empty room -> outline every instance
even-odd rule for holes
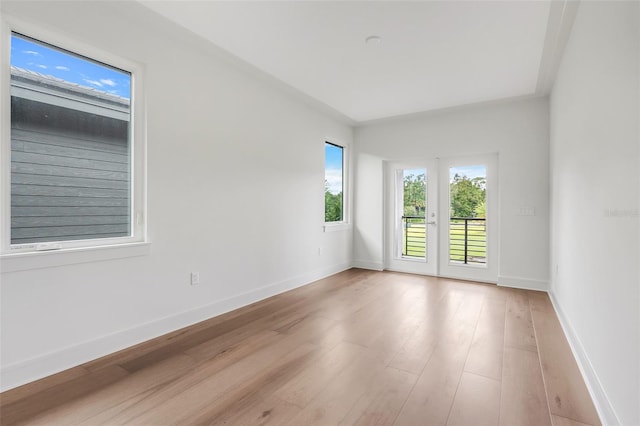
[[[640,426],[640,1],[263,1],[161,0],[77,1],[0,1],[0,425],[361,425]]]

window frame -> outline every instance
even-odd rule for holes
[[[329,222],[323,221],[324,225],[324,232],[329,232],[347,229],[350,227],[350,205],[349,180],[350,173],[349,164],[349,146],[332,138],[325,138],[323,146],[324,148],[328,144],[342,149],[342,220]],[[324,176],[326,180],[326,155],[324,158]],[[323,218],[324,216],[324,209],[327,209],[325,204],[323,201]]]
[[[3,16],[0,40],[2,47],[0,82],[0,96],[2,132],[0,136],[0,196],[1,214],[0,227],[0,256],[3,260],[8,258],[23,255],[36,255],[101,248],[128,247],[141,243],[147,243],[146,180],[146,112],[143,82],[144,78],[144,69],[140,64],[50,30],[45,30],[8,16]],[[114,237],[66,241],[54,241],[38,243],[11,244],[11,74],[11,39],[13,32],[108,65],[131,73],[130,140],[131,169],[130,174],[130,205],[131,235],[124,237]]]

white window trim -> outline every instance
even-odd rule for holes
[[[77,264],[134,257],[139,256],[144,256],[150,254],[150,244],[145,242],[140,243],[135,243],[115,245],[107,245],[92,247],[87,247],[63,249],[55,251],[33,252],[25,252],[0,256],[0,272],[5,273]]]
[[[1,51],[0,64],[0,96],[2,132],[0,136],[0,224],[0,259],[3,272],[84,262],[88,259],[100,260],[102,252],[107,259],[142,255],[148,248],[141,251],[139,247],[148,245],[147,235],[146,188],[146,110],[144,84],[144,69],[142,65],[94,47],[59,33],[30,24],[5,14],[2,18],[2,30],[0,34]],[[10,159],[11,155],[10,78],[10,49],[12,32],[16,32],[127,71],[131,73],[131,133],[132,141],[131,162],[132,166],[131,207],[132,236],[125,237],[17,245],[10,244],[11,219],[11,210],[10,205],[11,189],[10,185],[11,173]],[[90,256],[82,255],[82,251],[92,251]],[[122,249],[120,255],[115,253],[120,248]],[[30,268],[22,267],[27,264]]]
[[[342,221],[340,222],[326,222],[323,228],[324,233],[330,232],[334,232],[348,230],[352,228],[352,227],[351,223],[350,223]]]
[[[327,142],[328,143],[342,148],[343,160],[343,192],[342,221],[324,222],[323,232],[333,232],[347,230],[352,228],[350,217],[351,210],[350,183],[351,170],[350,163],[350,146],[334,138],[325,138],[323,142],[323,148]]]

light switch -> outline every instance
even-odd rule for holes
[[[531,206],[524,206],[519,208],[518,213],[519,216],[535,216],[535,208]]]

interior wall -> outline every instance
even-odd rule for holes
[[[354,265],[362,268],[378,270],[384,270],[383,260],[384,252],[383,242],[384,238],[383,215],[383,196],[384,176],[381,157],[365,153],[358,150],[354,164],[355,170],[355,186],[354,207],[355,211],[354,230]]]
[[[549,210],[548,125],[548,99],[540,98],[466,107],[437,113],[417,115],[412,117],[374,122],[356,128],[356,209],[354,256],[356,264],[364,267],[374,265],[383,266],[383,191],[383,160],[396,161],[494,153],[498,153],[499,197],[500,228],[499,233],[499,270],[498,283],[511,286],[546,290],[548,285]],[[521,216],[522,207],[533,207],[534,216]]]
[[[18,271],[3,270],[1,277],[2,387],[6,389],[77,364],[350,267],[352,258],[352,229],[324,233],[324,140],[351,145],[354,132],[348,123],[312,107],[303,99],[279,89],[276,84],[251,72],[205,42],[165,21],[135,2],[2,2],[3,13],[144,65],[147,112],[148,228],[151,252],[141,256],[34,269],[40,265],[37,258],[26,258],[27,269]],[[199,271],[201,285],[190,286],[190,271]]]
[[[640,308],[639,236],[640,120],[640,65],[639,2],[581,2],[551,96],[551,146],[552,204],[551,261],[552,273],[551,294],[594,396],[605,424],[640,425]]]

